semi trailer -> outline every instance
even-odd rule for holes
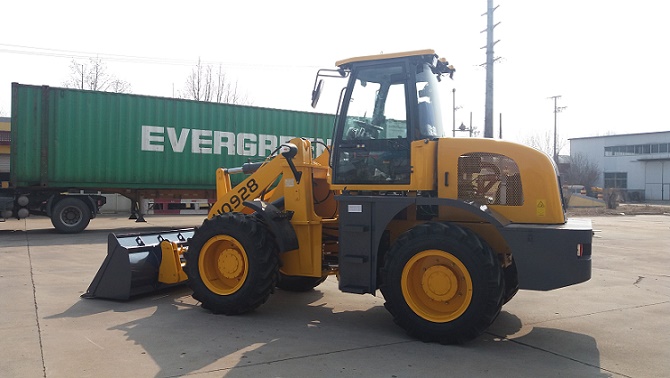
[[[202,102],[179,99],[28,85],[13,83],[9,165],[9,178],[0,189],[0,219],[20,219],[32,215],[48,216],[58,232],[73,233],[83,231],[105,202],[103,194],[118,193],[131,199],[136,216],[143,216],[139,203],[144,198],[178,199],[183,198],[216,199],[215,186],[210,173],[222,166],[233,166],[263,158],[281,144],[295,137],[304,137],[314,141],[329,142],[334,115],[237,105]]]

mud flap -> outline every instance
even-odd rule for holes
[[[117,235],[110,233],[108,237],[108,249],[106,257],[87,290],[81,297],[86,298],[99,298],[119,300],[127,300],[134,296],[151,292],[186,282],[185,277],[176,279],[164,280],[169,282],[160,282],[159,275],[165,251],[174,251],[175,254],[187,246],[188,241],[193,235],[195,229],[183,229],[152,233]],[[165,263],[173,265],[180,260],[179,255],[172,259],[165,259]],[[181,271],[181,266],[167,268],[171,271]]]

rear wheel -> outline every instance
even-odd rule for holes
[[[58,201],[54,207],[52,212],[51,219],[53,225],[56,230],[61,233],[77,233],[82,231],[87,227],[90,222],[91,216],[91,211],[87,205],[80,199],[73,197],[65,197]]]
[[[382,272],[381,290],[386,300],[385,306],[394,317],[394,321],[411,335],[425,341],[433,341],[447,344],[462,343],[477,337],[494,321],[501,309],[504,284],[501,268],[490,247],[473,232],[455,225],[442,223],[427,223],[418,226],[401,235],[387,254]]]
[[[210,310],[215,313],[221,313],[229,315],[245,313],[254,310],[266,301],[276,285],[279,264],[277,247],[266,226],[256,217],[239,213],[226,213],[204,221],[202,226],[196,230],[189,242],[189,248],[186,254],[186,265],[189,284],[194,292],[193,297],[202,303],[202,307]]]

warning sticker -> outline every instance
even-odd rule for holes
[[[542,199],[536,201],[536,215],[539,217],[545,217],[546,215],[546,201]]]

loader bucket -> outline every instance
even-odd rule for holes
[[[188,239],[193,236],[194,229],[183,229],[152,233],[116,235],[111,232],[108,237],[108,249],[106,257],[87,290],[81,297],[86,298],[101,298],[119,300],[127,300],[134,296],[151,292],[186,282],[180,263],[181,257],[177,252],[187,247]],[[159,270],[162,274],[165,270],[174,272],[172,279],[159,279]],[[169,256],[164,262],[164,256]],[[174,252],[174,256],[169,255]]]

